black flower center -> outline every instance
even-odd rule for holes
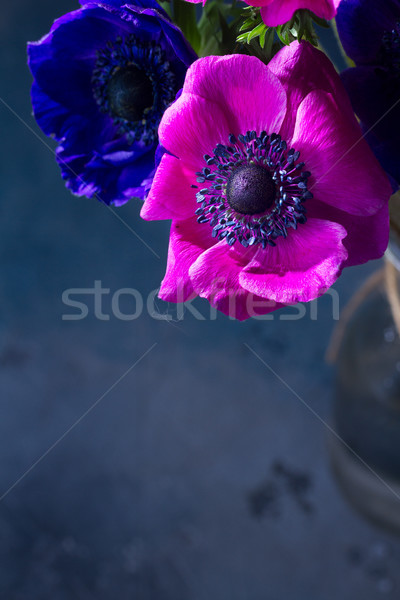
[[[243,165],[232,172],[228,179],[226,191],[227,202],[236,212],[246,215],[252,215],[264,212],[274,204],[276,193],[275,184],[269,171],[262,166],[255,164],[251,165]]]
[[[151,109],[154,100],[153,93],[153,87],[150,79],[143,70],[133,65],[129,65],[123,68],[117,68],[107,84],[107,94],[111,112],[115,116],[133,122],[141,120],[146,109]]]
[[[313,197],[307,183],[311,173],[305,170],[305,162],[299,162],[300,152],[293,148],[288,149],[286,142],[276,132],[269,135],[263,130],[258,136],[256,131],[248,131],[237,136],[229,134],[229,144],[218,144],[214,149],[212,155],[204,154],[205,167],[197,173],[197,182],[203,186],[196,194],[196,199],[199,206],[195,212],[199,224],[208,223],[212,228],[212,236],[220,240],[225,239],[230,246],[238,242],[245,247],[260,244],[262,248],[276,245],[275,240],[281,236],[286,238],[290,228],[295,229],[307,221],[304,203]],[[193,189],[200,187],[192,184]]]
[[[400,74],[400,21],[396,23],[394,28],[390,31],[385,32],[382,40],[383,46],[383,63],[394,75],[399,76]]]
[[[147,145],[155,144],[158,138],[157,133],[159,123],[167,107],[173,102],[178,88],[174,71],[162,47],[153,41],[145,43],[132,35],[121,37],[107,43],[98,53],[92,76],[92,86],[94,98],[101,112],[110,116],[118,129],[118,133],[125,136],[130,145],[139,140]]]

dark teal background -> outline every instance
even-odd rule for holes
[[[0,598],[7,600],[346,600],[378,598],[383,579],[399,587],[400,542],[365,523],[343,500],[330,473],[326,448],[326,428],[296,394],[325,421],[330,422],[334,370],[324,363],[324,354],[334,326],[330,297],[319,300],[318,319],[282,320],[278,312],[268,321],[231,322],[222,315],[210,322],[208,303],[199,299],[193,304],[206,320],[198,320],[188,311],[181,322],[152,319],[147,313],[133,321],[95,319],[92,306],[86,320],[62,321],[66,309],[61,298],[65,289],[92,287],[97,279],[113,293],[120,288],[135,288],[146,296],[159,285],[164,273],[168,240],[168,223],[143,223],[135,201],[115,211],[129,227],[97,201],[73,197],[64,189],[52,152],[54,144],[43,136],[31,116],[29,93],[31,78],[25,63],[25,43],[46,33],[53,19],[78,5],[71,0],[16,0],[2,3],[0,23],[0,311],[0,561]],[[343,306],[362,281],[378,264],[347,270],[335,287]],[[159,311],[176,315],[175,307],[158,302]],[[103,313],[110,315],[110,296],[104,296]],[[129,228],[145,240],[159,257],[149,250]],[[136,366],[132,367],[153,345],[157,344]],[[399,597],[395,586],[387,597]],[[269,367],[248,350],[249,345]],[[124,311],[134,310],[127,299]],[[293,308],[285,316],[298,314]]]

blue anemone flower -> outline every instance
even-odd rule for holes
[[[56,20],[51,29],[40,41],[28,44],[29,66],[33,75],[32,102],[35,118],[44,133],[55,138],[59,143],[55,154],[67,186],[77,196],[96,197],[107,204],[122,205],[133,197],[144,198],[151,184],[155,169],[155,154],[158,142],[157,131],[159,122],[166,108],[174,101],[177,91],[182,87],[187,68],[197,57],[179,30],[154,0],[135,0],[135,4],[127,4],[122,0],[81,1],[81,8]]]
[[[400,132],[400,0],[342,0],[339,6],[336,20],[339,36],[347,54],[357,65],[346,70],[340,75],[348,92],[355,112],[359,117],[367,139],[381,163],[391,178],[394,189],[397,189],[400,183],[400,148],[399,144]]]

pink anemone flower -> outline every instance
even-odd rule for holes
[[[322,19],[330,20],[334,18],[336,14],[338,6],[341,0],[245,0],[249,4],[261,8],[261,16],[266,25],[273,27],[281,25],[289,21],[297,10],[302,9],[308,9]]]
[[[339,77],[328,58],[306,42],[296,42],[280,51],[267,66],[257,58],[243,55],[213,56],[197,60],[188,70],[181,96],[164,114],[159,129],[159,138],[166,150],[141,213],[145,220],[172,219],[167,269],[159,294],[162,300],[182,303],[198,295],[205,298],[223,313],[241,320],[270,312],[285,305],[310,301],[320,296],[336,281],[344,267],[381,257],[387,247],[389,226],[388,205],[391,189],[387,178],[365,141]]]
[[[330,20],[334,18],[341,0],[244,0],[248,4],[257,7],[261,7],[261,13],[264,23],[271,27],[275,27],[281,25],[290,21],[296,11],[300,9],[308,9],[322,19]],[[204,7],[206,0],[188,0],[189,2],[196,3],[202,2]]]

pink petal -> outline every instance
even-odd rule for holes
[[[347,258],[347,252],[342,242],[347,233],[344,227],[336,223],[315,219],[309,219],[305,225],[300,225],[296,231],[291,231],[286,239],[278,238],[276,247],[269,247],[264,250],[260,249],[252,261],[244,268],[239,277],[240,284],[250,292],[286,304],[290,304],[312,300],[323,294],[336,280],[340,275],[344,262]]]
[[[184,87],[182,95],[164,113],[158,131],[160,142],[170,153],[183,160],[190,169],[197,171],[206,166],[203,155],[210,154],[218,143],[227,143],[229,134],[231,129],[226,120],[223,106],[219,106],[214,102],[186,92]]]
[[[312,176],[309,180],[309,188],[314,196],[313,202],[318,201],[326,203],[354,215],[366,216],[375,214],[388,200],[391,194],[391,187],[387,178],[362,135],[361,129],[354,118],[350,120],[343,114],[331,95],[321,91],[313,91],[304,99],[298,110],[293,138],[290,143],[300,154]]]
[[[344,240],[344,244],[348,251],[349,256],[344,266],[346,267],[361,264],[376,259],[381,258],[387,249],[389,238],[389,205],[385,204],[376,214],[371,217],[360,217],[357,228],[354,227],[354,220],[347,213],[342,223],[349,233],[347,238]]]
[[[246,3],[252,6],[261,7],[267,6],[276,1],[274,0],[246,0]]]
[[[209,56],[196,61],[188,70],[184,86],[184,92],[192,93],[218,104],[222,109],[230,127],[230,133],[237,135],[253,129],[258,133],[264,130],[270,133],[278,133],[286,113],[286,94],[278,79],[268,68],[265,64],[256,57],[236,54],[227,56]]]
[[[256,5],[263,6],[261,13],[263,20],[268,26],[273,27],[287,23],[292,17],[296,10],[305,9],[309,10],[321,18],[329,20],[335,17],[338,0],[275,0],[272,2],[264,2],[262,1]]]
[[[196,189],[190,187],[196,184],[196,176],[194,172],[187,169],[180,160],[165,153],[155,174],[149,194],[144,203],[140,214],[143,219],[148,220],[156,220],[177,218],[184,219],[192,217],[196,209]]]
[[[184,302],[194,295],[193,287],[189,277],[189,270],[191,266],[202,253],[216,243],[211,234],[211,228],[207,224],[199,225],[195,219],[188,220],[176,220],[172,221],[166,273],[160,288],[159,297],[165,301],[178,302]]]
[[[226,241],[221,241],[200,255],[196,261],[190,268],[189,273],[194,289],[200,296],[205,298],[215,307],[226,315],[239,320],[243,320],[255,316],[266,314],[280,308],[282,305],[268,299],[262,298],[256,294],[250,293],[241,286],[239,278],[243,265],[234,254],[230,252]]]
[[[307,214],[311,217],[322,219],[339,223],[347,230],[347,236],[343,242],[348,252],[348,258],[344,264],[344,267],[352,266],[365,263],[382,257],[388,245],[389,233],[389,204],[385,203],[381,209],[374,216],[364,217],[357,217],[329,206],[321,203],[309,203]]]
[[[349,119],[354,119],[354,112],[351,106],[350,101],[339,76],[332,63],[324,53],[318,50],[307,41],[293,42],[281,49],[269,63],[268,67],[280,80],[286,92],[288,101],[288,110],[280,133],[283,139],[289,139],[293,134],[297,110],[302,101],[312,90],[323,90],[333,95],[342,111],[348,115]]]

